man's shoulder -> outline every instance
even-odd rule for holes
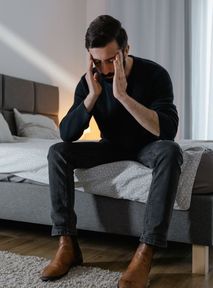
[[[133,57],[136,68],[146,70],[147,72],[150,71],[152,73],[164,72],[168,73],[166,69],[163,66],[156,62],[152,60],[139,57],[133,56],[131,57]]]
[[[81,77],[79,81],[76,86],[76,90],[79,91],[87,91],[88,89],[88,87],[86,79],[86,73],[84,73]]]
[[[134,75],[134,79],[137,79],[139,83],[143,83],[143,85],[148,85],[146,86],[154,85],[154,83],[157,85],[171,85],[172,83],[171,78],[167,70],[157,62],[147,59],[133,56],[134,62],[132,72],[133,77]],[[131,79],[133,78],[132,76]]]

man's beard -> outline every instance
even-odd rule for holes
[[[109,73],[106,75],[102,73],[100,73],[100,75],[104,81],[105,81],[112,84],[113,82],[114,73]]]

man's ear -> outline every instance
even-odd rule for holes
[[[124,54],[125,59],[128,55],[129,51],[129,45],[127,45],[124,50],[123,52]]]

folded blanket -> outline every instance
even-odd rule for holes
[[[75,174],[76,178],[76,182],[75,186],[77,190],[84,191],[90,193],[117,198],[133,200],[146,203],[152,179],[152,169],[150,169],[137,162],[131,161],[120,161],[97,166],[89,169],[76,169]],[[207,144],[204,142],[196,143],[192,141],[180,141],[180,145],[183,151],[183,164],[181,168],[181,173],[175,202],[174,209],[187,210],[190,206],[193,185],[202,154],[207,149],[213,148],[213,142]]]

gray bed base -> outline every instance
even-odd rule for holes
[[[145,204],[121,199],[115,199],[108,197],[90,194],[76,190],[75,197],[75,208],[78,219],[77,225],[78,229],[102,232],[124,235],[139,236],[143,228],[143,217],[145,210]],[[212,246],[213,240],[212,230],[213,224],[213,218],[212,214],[213,208],[213,195],[192,195],[191,208],[187,211],[174,210],[173,213],[168,235],[168,240],[173,241],[193,244],[192,257],[193,262],[192,269],[192,273],[204,274],[208,273],[208,261],[209,254],[208,247]],[[51,225],[50,212],[51,207],[49,196],[49,186],[21,183],[14,183],[2,182],[0,185],[0,219],[26,222],[40,224]]]
[[[145,204],[142,203],[89,194],[84,192],[76,191],[75,209],[78,217],[77,227],[80,229],[124,235],[139,236],[143,228],[143,217],[145,210]],[[187,211],[182,211],[174,210],[168,234],[168,240],[192,244],[192,272],[202,274],[208,273],[209,267],[209,246],[213,246],[213,194],[201,195],[194,194],[192,197],[191,208]],[[58,124],[58,117],[59,95],[57,87],[34,82],[4,75],[0,75],[0,112],[2,112],[9,124],[11,130],[14,134],[16,133],[12,108],[16,108],[23,112],[36,113],[46,115],[54,119]],[[50,212],[49,186],[36,184],[20,183],[0,182],[0,219],[18,221],[48,225],[51,225]]]

